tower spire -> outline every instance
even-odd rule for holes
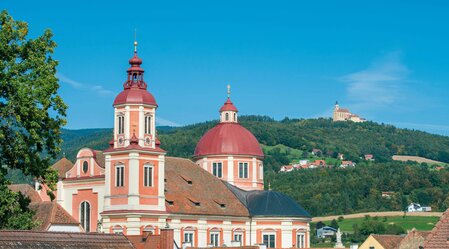
[[[137,51],[137,47],[138,43],[136,38],[137,34],[136,29],[134,31],[134,52],[136,55]]]
[[[231,87],[229,83],[227,86],[227,97],[230,98],[230,97],[231,89],[230,91]]]

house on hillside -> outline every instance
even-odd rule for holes
[[[337,232],[337,229],[334,228],[329,226],[325,226],[321,228],[316,230],[316,236],[319,238],[329,238],[335,236]]]
[[[365,160],[370,161],[374,161],[374,156],[371,154],[365,154],[364,157]]]
[[[313,148],[311,153],[316,156],[319,156],[323,154],[323,152],[319,149]]]
[[[412,203],[407,206],[407,212],[431,212],[431,210],[432,210],[430,206],[421,206],[420,204],[416,203]]]
[[[327,166],[325,160],[315,160],[311,165],[309,168],[325,167]]]
[[[280,172],[290,172],[294,170],[294,169],[293,165],[285,165],[281,167]]]
[[[301,160],[299,161],[299,165],[305,165],[310,163],[310,161],[306,159]]]
[[[354,167],[355,167],[356,163],[355,163],[351,161],[342,161],[341,165],[340,166],[341,168]]]

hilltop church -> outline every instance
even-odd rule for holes
[[[144,79],[144,71],[141,67],[142,61],[137,55],[137,43],[135,43],[134,55],[129,61],[129,67],[123,89],[116,97],[113,103],[114,113],[114,124],[113,135],[108,149],[101,151],[85,148],[81,149],[74,164],[64,158],[52,166],[59,173],[59,180],[57,184],[56,200],[72,217],[78,221],[86,232],[122,233],[126,235],[138,235],[148,233],[159,234],[161,228],[172,228],[174,232],[174,240],[179,247],[185,244],[196,247],[264,244],[269,248],[310,248],[310,215],[301,206],[288,196],[271,190],[264,190],[263,171],[263,161],[264,155],[255,136],[238,122],[238,110],[231,101],[228,88],[228,98],[220,110],[219,123],[203,135],[196,147],[192,160],[167,156],[156,135],[156,112],[158,105],[155,98],[148,90],[148,86]]]

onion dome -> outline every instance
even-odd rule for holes
[[[238,123],[223,122],[218,124],[203,135],[203,136],[199,141],[195,149],[194,157],[201,157],[211,155],[245,155],[263,158],[264,156],[258,141],[252,133]]]
[[[147,105],[158,106],[154,97],[151,93],[147,91],[147,85],[143,79],[144,71],[140,66],[142,63],[142,59],[137,56],[137,42],[134,43],[135,47],[134,56],[128,61],[131,66],[127,71],[128,76],[127,80],[124,84],[124,90],[117,95],[114,101],[113,105],[128,104],[145,104]]]

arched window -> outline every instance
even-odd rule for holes
[[[235,112],[234,114],[234,119],[235,123],[237,121],[237,117]]]
[[[84,229],[86,232],[90,232],[90,204],[86,201],[85,201],[81,203],[80,208],[80,221],[81,225]]]
[[[225,113],[225,121],[229,121],[229,113]]]
[[[194,244],[194,240],[195,228],[191,227],[187,227],[182,231],[184,232],[183,239],[183,244],[186,243],[191,247],[195,246]]]
[[[216,228],[214,228],[210,230],[210,245],[212,245],[214,247],[218,247],[220,244],[220,230]]]
[[[118,134],[123,134],[124,132],[124,117],[123,115],[119,115],[118,118]]]
[[[155,230],[153,226],[149,225],[148,225],[143,228],[143,232],[145,232],[151,235],[154,235],[155,234]]]
[[[82,167],[82,171],[85,173],[87,173],[88,169],[88,162],[86,161],[84,161]]]

